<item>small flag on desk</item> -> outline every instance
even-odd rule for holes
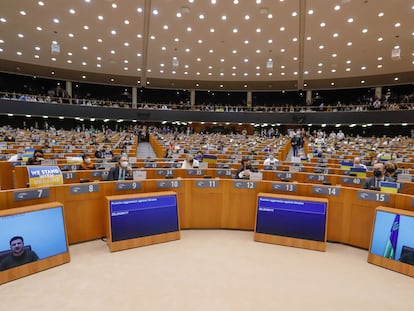
[[[345,161],[341,161],[341,170],[349,170],[352,166],[353,168],[353,162]]]
[[[216,163],[217,161],[217,156],[215,155],[205,154],[203,160],[203,162],[212,163]]]
[[[380,191],[388,193],[398,193],[398,190],[400,187],[399,183],[395,182],[380,181],[382,182],[379,183],[380,189]]]
[[[360,167],[354,167],[350,168],[350,173],[356,174],[355,175],[359,178],[365,178],[366,176],[366,168]]]
[[[399,228],[400,219],[400,215],[396,214],[395,218],[392,225],[390,232],[390,236],[385,248],[384,255],[384,257],[391,259],[395,259],[396,250],[398,238]]]

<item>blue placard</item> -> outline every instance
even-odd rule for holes
[[[63,178],[61,170],[58,166],[48,166],[36,165],[34,166],[27,166],[30,187],[48,186],[55,185],[59,185],[63,184]]]
[[[294,173],[286,172],[277,172],[276,175],[277,178],[284,179],[293,179],[295,175]]]
[[[219,169],[217,170],[216,171],[216,175],[219,176],[232,176],[232,170],[227,170]]]
[[[196,181],[196,187],[199,188],[217,188],[219,185],[219,181],[217,180],[212,179],[209,179],[205,180],[200,180]]]
[[[317,241],[325,242],[326,214],[327,208],[326,203],[282,198],[259,196],[258,201],[256,228],[255,232],[266,234]]]
[[[160,176],[174,175],[174,170],[170,169],[160,169],[158,170],[157,171],[157,175]]]
[[[110,201],[110,209],[111,233],[113,242],[118,241],[172,232],[179,230],[178,223],[177,201],[175,195],[169,195],[167,196],[161,196],[143,197],[124,200],[118,200]]]

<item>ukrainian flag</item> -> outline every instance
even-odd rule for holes
[[[352,166],[353,168],[353,162],[345,161],[341,161],[341,170],[349,170]]]
[[[381,181],[379,185],[382,192],[391,193],[398,193],[399,185],[399,183],[393,182]]]
[[[391,259],[395,259],[396,250],[398,238],[400,219],[400,215],[396,214],[395,218],[390,231],[390,236],[388,241],[387,242],[384,253],[384,257]]]
[[[365,178],[366,176],[366,168],[360,167],[353,167],[351,168],[350,169],[350,173],[354,173],[359,178]]]
[[[203,158],[203,162],[212,163],[216,163],[217,161],[217,156],[215,155],[205,154]]]

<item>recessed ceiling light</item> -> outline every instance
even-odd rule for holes
[[[331,86],[334,86],[336,84],[333,82],[331,82]]]
[[[101,16],[98,16],[99,21],[100,20],[103,20],[103,16],[99,15]]]
[[[187,27],[186,31],[187,29],[187,32],[191,32],[192,30],[192,28],[191,27]]]
[[[352,46],[352,42],[349,42],[348,41],[347,46]]]
[[[199,16],[199,20],[200,18],[201,20],[205,18],[206,17],[202,14],[200,14]]]
[[[72,60],[68,59],[70,60],[67,60],[67,63],[72,63]]]
[[[367,33],[368,31],[367,27],[366,29],[365,27],[362,31],[362,33]]]
[[[366,70],[366,66],[363,66],[362,65],[361,70]]]
[[[112,8],[117,8],[117,4],[116,3],[112,3]]]
[[[292,39],[293,42],[297,42],[298,40],[299,39],[295,37],[293,38]]]
[[[2,17],[1,19],[0,17],[0,21],[4,23],[8,22],[7,21],[6,19]]]
[[[85,66],[88,64],[86,62],[82,62],[82,65]]]
[[[246,63],[249,61],[246,57],[243,61]]]
[[[225,15],[224,15],[220,18],[224,21],[227,20],[227,16]]]
[[[82,28],[84,28],[84,30],[88,30],[89,28],[90,27],[86,25]]]
[[[210,32],[213,33],[215,32],[215,29],[214,28],[210,28]]]
[[[351,60],[347,60],[346,63],[349,64],[351,63]]]
[[[210,48],[209,53],[213,53],[215,51],[211,49]]]
[[[294,73],[293,71],[293,75],[298,75],[298,72],[296,70]]]
[[[111,30],[111,34],[113,35],[116,35],[116,30]]]
[[[143,11],[144,10],[140,7],[138,7],[137,10],[138,13],[142,13]]]
[[[18,55],[21,56],[22,54],[23,53],[19,51],[15,53]]]
[[[337,54],[335,53],[333,54],[332,55],[333,58],[337,57]]]
[[[379,14],[378,12],[378,17],[383,17],[384,15],[383,11],[382,13],[381,11]]]
[[[377,39],[379,42],[383,41],[383,39],[384,38],[380,37]]]
[[[160,12],[156,9],[155,8],[152,12],[153,15],[158,15],[159,13]]]
[[[181,12],[177,12],[176,15],[177,18],[181,18],[182,16]]]
[[[361,80],[360,82],[361,84],[365,84],[365,80]]]
[[[87,46],[83,46],[83,50],[88,50],[88,47]]]
[[[42,29],[39,25],[37,28],[36,26],[36,30],[41,31],[42,31]]]
[[[291,15],[294,17],[295,17],[299,14],[295,11],[294,12],[293,11]]]
[[[331,69],[331,72],[334,73],[336,72],[336,69]]]
[[[200,44],[204,43],[203,42],[200,38],[197,42]]]
[[[309,9],[308,12],[309,15],[313,15],[314,11],[313,9]]]
[[[307,36],[309,37],[305,38],[309,41],[311,40],[311,36]]]
[[[237,27],[236,29],[235,27],[233,30],[233,33],[237,33],[238,31]]]
[[[334,33],[333,36],[335,38],[336,38],[340,35],[338,33]]]
[[[346,68],[347,73],[348,72],[351,71],[351,68],[347,67],[349,68]]]
[[[97,60],[101,61],[99,60],[101,60],[103,59],[99,56],[98,55]]]
[[[273,41],[274,40],[270,39],[268,41],[269,44],[273,43]]]
[[[319,63],[318,66],[321,67],[323,66],[323,63]]]
[[[395,77],[394,80],[397,81],[400,79],[397,77]]]
[[[111,50],[110,52],[111,54],[115,54],[116,53],[115,50]]]
[[[339,5],[335,5],[334,10],[337,11],[341,9],[341,6]]]
[[[378,63],[377,68],[382,68],[382,66],[383,65],[379,64]]]
[[[37,55],[34,55],[35,58],[39,58],[41,56]]]
[[[325,27],[326,25],[326,23],[325,22],[321,22],[320,25],[320,27]]]
[[[19,38],[23,38],[25,36],[22,34],[18,34],[18,35]]]
[[[179,42],[179,38],[174,38],[175,43],[176,42]]]
[[[257,28],[256,31],[258,33],[262,32],[261,31],[261,28]]]
[[[245,15],[244,19],[247,20],[251,19],[250,18],[250,16],[249,15]]]
[[[128,47],[130,45],[128,44],[130,43],[126,42],[125,41],[124,46]]]
[[[324,49],[324,47],[325,46],[321,45],[320,44],[319,49]]]
[[[77,12],[73,9],[70,9],[69,12],[70,14],[74,14]]]
[[[322,73],[322,70],[318,70],[317,73],[320,74]]]
[[[155,40],[155,36],[153,35],[151,35],[150,38],[151,40]]]
[[[280,50],[283,54],[285,51],[285,49],[283,48]]]
[[[245,40],[244,43],[245,44],[247,45],[248,43],[249,45],[249,41],[247,40]]]
[[[56,58],[54,57],[51,58],[52,61],[56,61]]]
[[[352,18],[348,18],[347,22],[350,23],[351,23],[355,20]]]
[[[59,23],[59,19],[55,18],[53,20],[54,23]]]
[[[41,48],[37,46],[36,45],[35,50],[39,51],[40,49]]]
[[[38,5],[40,6],[44,6],[44,2],[42,1],[38,1]]]
[[[233,50],[232,53],[235,54],[237,53],[237,50]]]
[[[280,27],[280,31],[285,31],[285,27],[281,26],[283,27]]]
[[[99,68],[101,68],[101,64],[99,64],[95,65]]]
[[[24,16],[26,15],[26,12],[22,10],[21,12],[20,10],[20,14]]]
[[[398,22],[393,26],[396,27],[400,27],[401,25],[402,24]]]
[[[99,39],[98,37],[97,42],[102,43],[103,41],[100,37]]]

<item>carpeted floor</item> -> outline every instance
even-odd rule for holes
[[[367,251],[343,245],[329,243],[326,252],[321,252],[254,242],[252,232],[224,230],[183,230],[181,240],[118,252],[110,253],[106,244],[99,240],[70,246],[71,262],[0,286],[1,310],[39,310],[46,311],[66,310],[70,311],[97,310],[101,311],[126,310],[333,310],[414,310],[414,279],[367,263]]]

